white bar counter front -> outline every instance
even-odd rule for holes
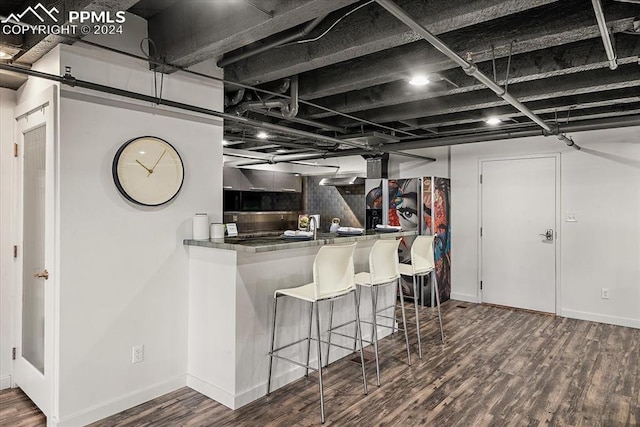
[[[360,236],[339,237],[335,234],[319,233],[317,240],[301,241],[287,241],[278,236],[242,237],[208,240],[184,240],[189,256],[189,308],[187,386],[233,409],[236,409],[266,394],[273,296],[276,289],[295,287],[312,282],[312,264],[321,245],[357,242],[354,258],[356,272],[368,270],[368,253],[376,239],[393,239],[416,235],[416,231],[401,231],[393,233],[368,232]],[[276,334],[276,347],[307,337],[310,305],[283,297],[278,303],[278,324]],[[272,385],[273,390],[304,376],[304,369],[275,358]],[[334,326],[354,319],[352,298],[335,302],[334,313]],[[306,345],[302,343],[286,349],[282,354],[305,363]],[[361,298],[361,319],[371,319],[371,295],[364,288]],[[393,286],[383,287],[379,295],[379,308],[393,304]],[[326,331],[328,327],[328,303],[320,303],[322,340],[327,340]],[[331,361],[349,355],[348,351],[333,347],[331,353]],[[350,347],[354,341],[333,335],[331,340]],[[370,325],[363,323],[363,338],[369,340],[372,332]],[[391,333],[389,328],[378,329],[379,339]],[[310,364],[316,365],[316,354],[312,345]],[[354,326],[344,328],[345,333],[353,333]],[[327,349],[323,345],[323,358]]]

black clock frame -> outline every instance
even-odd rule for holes
[[[184,163],[178,150],[174,146],[164,139],[155,136],[147,135],[143,136],[135,137],[127,141],[117,150],[112,163],[112,176],[116,187],[122,196],[129,201],[133,203],[141,206],[154,207],[161,206],[170,202],[179,194],[184,182]],[[153,138],[162,141],[171,147],[177,155],[182,166],[182,178],[179,186],[171,198],[163,202],[156,204],[146,204],[134,199],[133,197],[128,194],[120,182],[118,175],[117,168],[121,155],[128,145],[140,139],[144,139],[145,138]]]

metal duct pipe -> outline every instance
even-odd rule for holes
[[[288,99],[288,96],[275,92],[236,82],[229,81],[222,78],[191,70],[185,67],[138,55],[90,41],[71,36],[61,35],[59,37],[65,38],[71,41],[78,42],[136,59],[145,61],[151,64],[163,67],[168,67],[173,70],[200,77],[209,80],[221,82],[234,87],[249,89],[274,96],[280,97]],[[299,99],[300,103],[332,113],[346,118],[393,132],[414,137],[418,135],[413,133],[377,123],[364,119],[302,99]]]
[[[292,122],[298,123],[314,127],[325,130],[336,132],[342,134],[347,134],[346,130],[343,128],[312,120],[296,117],[294,118],[288,118],[285,120]],[[278,118],[282,118],[281,115],[274,112],[269,111],[259,110],[263,114],[271,117]]]
[[[266,51],[287,43],[297,40],[307,35],[325,19],[327,15],[322,15],[309,22],[305,27],[298,31],[282,38],[278,39],[254,49],[239,54],[228,58],[224,58],[217,63],[218,67],[223,68],[226,66],[239,61]]]
[[[403,150],[427,148],[446,146],[458,145],[507,139],[538,136],[547,136],[543,130],[538,129],[519,130],[487,133],[483,135],[469,135],[445,137],[385,144],[391,148],[398,150]],[[640,126],[640,115],[635,115],[580,121],[578,121],[560,126],[560,130],[564,132],[579,132],[623,127]],[[380,149],[385,150],[384,146]]]
[[[273,155],[270,159],[251,161],[235,165],[238,166],[244,166],[264,164],[272,164],[284,162],[290,162],[304,160],[322,159],[331,158],[353,156],[371,155],[371,151],[361,150],[344,150],[332,152],[327,151],[322,153],[295,154],[285,155]],[[389,149],[383,151],[392,154],[413,158],[424,160],[428,162],[436,162],[435,158],[428,157]]]
[[[293,135],[312,140],[319,140],[340,145],[346,145],[365,150],[369,153],[373,148],[368,146],[323,135],[265,122],[258,121],[243,117],[169,100],[94,83],[76,79],[72,75],[68,74],[61,76],[46,73],[23,68],[12,65],[0,63],[0,70],[5,70],[53,81],[74,87],[78,87],[104,93],[125,97],[155,104],[217,117],[262,128]]]
[[[549,134],[553,134],[552,128],[548,125],[539,117],[523,104],[490,78],[477,69],[476,65],[468,62],[461,57],[437,37],[416,21],[402,9],[390,0],[376,0],[376,2],[390,13],[401,21],[430,43],[437,49],[463,68],[468,75],[472,76],[494,92],[500,97],[524,114],[537,124]],[[579,146],[571,141],[571,145],[578,150]],[[560,139],[569,139],[566,135],[562,135]]]
[[[276,93],[280,94],[284,94],[289,88],[290,87],[291,79],[285,78],[282,83],[278,88],[273,89]],[[265,101],[270,99],[274,97],[276,95],[272,94],[267,94],[263,96],[262,95],[262,100]]]
[[[243,99],[245,92],[245,88],[240,88],[237,93],[231,98],[230,103],[231,106],[236,105]]]
[[[603,43],[609,62],[609,69],[614,70],[618,68],[617,60],[617,56],[613,47],[610,37],[609,32],[606,25],[606,21],[600,0],[592,0],[593,7],[598,25]]]
[[[280,109],[284,118],[292,118],[296,116],[298,112],[299,106],[298,101],[299,97],[298,80],[298,75],[294,75],[291,80],[291,85],[290,98],[289,103],[284,107]]]
[[[279,108],[281,112],[282,117],[286,119],[292,119],[297,115],[299,108],[299,102],[298,77],[297,75],[293,77],[292,76],[290,85],[291,91],[290,98],[288,102],[282,99],[265,101],[255,101],[243,103],[238,110],[241,113],[248,110],[261,111],[266,108],[268,109],[273,108]]]

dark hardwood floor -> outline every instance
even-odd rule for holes
[[[447,345],[440,344],[436,317],[430,309],[424,308],[423,341],[423,360],[418,359],[414,344],[414,366],[407,366],[402,334],[380,341],[382,387],[375,387],[375,367],[373,362],[367,364],[369,395],[363,397],[359,365],[349,357],[330,365],[324,377],[327,425],[535,426],[546,424],[560,426],[640,426],[640,330],[487,306],[450,301],[443,304]],[[93,424],[94,427],[119,426],[226,426],[294,426],[319,424],[319,401],[317,383],[314,375],[310,381],[300,380],[282,388],[236,411],[232,411],[188,388],[181,389]],[[20,391],[0,391],[0,426],[44,425],[43,417],[34,417],[34,407]],[[410,331],[410,340],[415,341],[415,328]]]

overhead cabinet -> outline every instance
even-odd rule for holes
[[[223,187],[225,190],[244,191],[260,191],[283,192],[302,192],[302,182],[301,177],[290,174],[270,171],[258,170],[251,170],[226,167],[223,170]]]

